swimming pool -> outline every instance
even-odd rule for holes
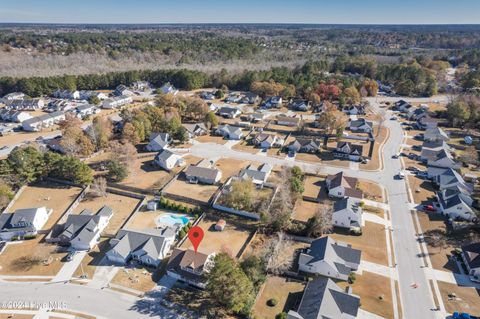
[[[157,224],[161,225],[174,226],[175,224],[179,224],[186,225],[189,221],[188,217],[182,216],[167,214],[168,215],[163,215],[158,218],[157,220]]]

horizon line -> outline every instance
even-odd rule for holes
[[[209,22],[153,22],[149,23],[141,22],[137,23],[133,22],[117,22],[107,23],[85,22],[64,22],[0,22],[0,25],[10,25],[14,24],[21,25],[65,25],[69,26],[90,25],[106,25],[110,26],[119,25],[146,25],[144,26],[152,25],[286,25],[309,26],[313,25],[318,26],[480,26],[480,23],[318,23],[314,22],[310,23],[300,22],[291,22],[287,23],[283,22]]]

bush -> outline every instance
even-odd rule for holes
[[[348,277],[348,281],[351,285],[352,284],[355,282],[356,278],[356,274],[353,272],[351,272]]]
[[[287,315],[288,316],[286,312],[282,312],[278,314],[275,316],[275,319],[287,319]]]
[[[360,236],[362,235],[362,229],[358,228],[354,228],[356,229],[351,230],[351,232],[353,235]]]
[[[278,303],[278,302],[275,298],[271,298],[273,299],[269,299],[267,302],[267,305],[271,307],[273,307],[277,305]]]
[[[358,205],[363,208],[365,206],[365,202],[364,201],[360,201]]]
[[[184,238],[186,235],[187,234],[184,229],[181,229],[179,233],[179,235],[180,239]]]

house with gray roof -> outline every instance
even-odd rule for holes
[[[162,228],[164,229],[132,230],[124,229],[120,230],[115,238],[110,241],[111,247],[112,247],[106,254],[108,260],[112,262],[124,265],[133,260],[147,266],[158,267],[163,259],[166,257],[176,237],[176,229],[169,227]]]
[[[212,185],[217,183],[220,181],[222,174],[220,170],[214,168],[198,166],[199,165],[190,165],[185,172],[185,176],[187,180],[191,183],[197,183],[210,184]]]
[[[276,119],[276,123],[279,125],[292,127],[296,127],[300,125],[301,121],[301,118],[299,117],[292,117],[283,115],[279,115]]]
[[[438,141],[424,141],[421,147],[421,152],[420,157],[421,161],[426,163],[430,160],[434,160],[435,159],[437,154],[442,150],[449,151],[452,149],[450,147],[445,141],[442,140]]]
[[[426,130],[423,135],[424,141],[428,141],[432,142],[439,141],[443,141],[448,142],[449,138],[450,139],[448,135],[444,130],[437,126],[426,129]]]
[[[289,103],[288,107],[293,110],[297,111],[301,111],[304,112],[309,110],[311,106],[309,101],[299,99],[301,100],[293,100],[293,101]]]
[[[369,133],[373,132],[373,122],[369,121],[367,121],[363,118],[359,118],[361,119],[349,121],[351,122],[349,124],[349,129],[353,132],[358,132]]]
[[[184,160],[181,156],[170,151],[166,149],[164,149],[157,154],[154,159],[154,163],[164,169],[170,172],[173,168],[182,166],[186,165]]]
[[[272,97],[267,97],[263,103],[262,104],[263,107],[270,108],[279,108],[282,106],[283,102],[283,100],[281,96],[270,96]]]
[[[328,192],[329,197],[344,198],[344,197],[363,198],[363,193],[357,189],[358,180],[357,178],[345,176],[343,171],[341,171],[336,174],[332,175],[328,175],[326,179],[326,184]]]
[[[116,96],[109,98],[105,99],[102,103],[102,108],[107,109],[112,109],[119,108],[125,105],[132,103],[133,101],[132,97],[128,95],[119,95],[121,96]]]
[[[104,206],[95,214],[87,209],[83,210],[80,214],[70,214],[64,224],[57,225],[54,227],[50,236],[49,242],[55,242],[61,245],[71,246],[74,250],[89,250],[96,246],[99,241],[100,235],[107,226],[113,214],[113,210],[109,206]]]
[[[237,108],[233,107],[223,106],[218,109],[217,114],[225,118],[231,118],[231,119],[235,118],[241,114],[242,112]]]
[[[349,142],[337,142],[337,144],[336,148],[333,153],[335,157],[347,159],[353,161],[357,161],[361,160],[363,152],[363,146],[358,144],[354,144]]]
[[[462,252],[461,255],[467,269],[471,280],[476,282],[480,282],[480,242],[469,244],[461,247]]]
[[[270,175],[273,168],[270,164],[266,163],[259,165],[258,166],[253,164],[248,165],[245,169],[242,169],[238,175],[240,178],[244,179],[248,179],[252,180],[253,183],[258,186],[263,186],[263,185],[267,180]]]
[[[227,139],[234,140],[240,140],[243,136],[243,132],[241,127],[234,126],[228,125],[230,124],[227,124],[223,125],[219,125],[215,132],[218,135],[222,136]]]
[[[167,82],[159,88],[159,91],[163,94],[171,94],[175,95],[180,91],[174,87],[170,82]]]
[[[19,209],[12,213],[4,213],[0,214],[0,239],[6,241],[12,240],[12,238],[22,238],[37,235],[38,231],[41,230],[46,223],[52,211],[52,210],[45,207],[36,207],[38,208]]]
[[[255,146],[265,149],[275,147],[280,147],[284,144],[284,140],[280,138],[278,138],[276,134],[261,133],[257,133],[253,138],[252,141]]]
[[[114,92],[114,95],[117,96],[130,96],[130,97],[135,95],[136,94],[125,85],[121,84],[117,86]]]
[[[456,162],[451,153],[451,152],[445,149],[441,149],[441,150],[433,154],[430,159],[427,160],[427,164],[428,166],[432,166],[446,168],[459,168],[460,164]]]
[[[209,254],[205,254],[201,252],[190,249],[186,250],[175,248],[170,257],[167,266],[167,275],[201,289],[205,289],[207,282],[207,275],[214,266],[214,261],[215,253]]]
[[[169,133],[152,133],[149,138],[149,144],[145,147],[147,151],[153,152],[156,151],[160,151],[168,147],[172,140],[171,139]]]
[[[335,202],[333,206],[332,223],[334,226],[351,230],[357,230],[361,229],[362,225],[362,215],[363,211],[359,204],[359,200],[353,198],[347,197]]]
[[[297,152],[306,153],[315,153],[319,151],[321,146],[321,140],[313,138],[297,138],[297,139],[289,144],[288,147],[289,152],[294,153],[299,153]]]
[[[440,212],[449,218],[456,219],[460,219],[473,222],[478,221],[478,217],[474,211],[471,204],[473,201],[469,196],[461,193],[455,193],[448,196],[448,191],[443,191],[436,194],[436,196],[440,207]]]
[[[361,251],[353,248],[347,244],[335,241],[332,237],[326,236],[315,240],[311,243],[310,247],[300,254],[298,264],[299,262],[299,270],[303,272],[317,276],[318,275],[340,280],[347,280],[351,272],[358,270],[360,263],[361,255]]]
[[[466,189],[470,194],[473,190],[473,186],[465,181],[461,175],[455,170],[451,168],[441,168],[429,167],[428,172],[429,176],[432,180],[439,188],[441,190],[457,186]]]
[[[208,130],[205,124],[203,123],[186,123],[181,125],[185,128],[190,139],[200,136],[205,135],[208,133]]]
[[[352,294],[351,288],[342,289],[331,279],[323,277],[319,277],[307,283],[300,303],[296,311],[290,310],[287,315],[287,319],[352,319],[357,318],[358,311],[360,307],[360,297]]]

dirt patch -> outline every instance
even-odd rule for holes
[[[303,195],[304,196],[311,198],[326,199],[328,196],[326,190],[325,178],[323,177],[306,175],[304,179],[304,190],[305,188]]]
[[[393,318],[393,304],[390,283],[390,279],[379,275],[364,271],[361,275],[356,275],[356,280],[351,286],[354,294],[360,296],[361,306],[360,308],[364,310],[375,314],[385,318]],[[341,287],[345,287],[349,285],[347,282],[336,283]]]
[[[155,287],[156,283],[159,279],[159,270],[154,271],[154,270],[147,268],[139,267],[141,268],[126,268],[122,267],[117,273],[112,280],[111,283],[123,286],[129,288],[145,292],[152,290]]]
[[[364,194],[365,198],[371,200],[379,202],[385,202],[384,194],[382,188],[376,183],[371,182],[363,180],[359,180],[358,185],[358,189],[360,189]]]
[[[385,234],[384,225],[374,223],[367,221],[362,229],[362,236],[357,236],[351,235],[346,231],[335,229],[335,233],[330,234],[335,240],[346,243],[351,244],[353,248],[362,250],[362,259],[371,262],[387,266],[388,262],[387,250]]]
[[[50,228],[57,223],[68,207],[82,191],[80,188],[54,183],[47,182],[45,183],[38,183],[34,185],[26,187],[23,192],[15,202],[13,206],[9,210],[9,212],[13,212],[18,209],[22,209],[40,207],[44,206],[48,209],[52,209],[53,211],[43,229],[46,230]]]
[[[297,153],[295,157],[296,161],[297,160],[308,162],[319,163],[321,160],[321,155],[318,153]]]
[[[73,213],[78,214],[86,208],[95,213],[106,205],[113,209],[113,215],[108,225],[104,230],[104,234],[110,234],[115,235],[121,227],[124,222],[129,218],[136,206],[141,201],[138,199],[119,195],[108,192],[106,197],[93,198],[86,196],[75,209]]]
[[[252,144],[248,143],[247,141],[243,140],[233,146],[232,149],[235,150],[243,152],[246,152],[251,154],[255,154],[261,151],[261,149],[256,147]]]
[[[282,312],[287,312],[292,309],[294,310],[295,306],[298,305],[302,297],[305,284],[303,283],[280,277],[272,276],[273,277],[268,277],[262,288],[253,308],[253,313],[256,318],[266,319],[275,318],[276,315]],[[277,304],[273,307],[269,306],[267,303],[270,299],[277,299]]]
[[[152,156],[138,158],[133,162],[129,164],[130,172],[127,178],[121,182],[122,185],[151,190],[160,188],[164,186],[181,168],[175,168],[172,172],[168,172],[162,169],[155,164],[154,163],[155,154],[150,155]]]
[[[233,257],[237,256],[240,250],[247,240],[252,231],[245,228],[236,223],[229,223],[228,219],[226,220],[227,224],[223,231],[218,231],[214,230],[214,226],[218,219],[208,216],[207,216],[197,225],[202,228],[204,232],[204,237],[201,244],[198,249],[198,251],[206,254],[223,252],[227,252]],[[186,240],[180,248],[189,249],[193,247],[190,241]]]
[[[460,312],[464,312],[472,314],[476,314],[480,313],[480,291],[470,287],[461,287],[453,284],[437,281],[443,301],[445,305],[447,312],[452,313],[456,311]],[[456,298],[449,297],[453,292],[456,296]]]
[[[0,314],[0,319],[30,319],[34,318],[34,315],[25,314],[9,313],[4,313]],[[54,318],[52,317],[50,316],[50,318]]]

